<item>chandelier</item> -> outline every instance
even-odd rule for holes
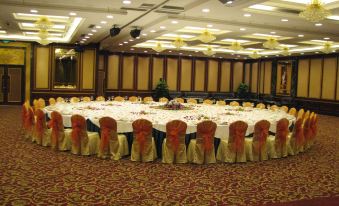
[[[205,43],[208,43],[216,39],[216,37],[212,35],[213,34],[206,29],[202,34],[197,37],[198,39],[199,40]]]
[[[288,47],[283,47],[281,54],[284,56],[287,56],[291,54]]]
[[[270,49],[274,49],[278,47],[279,45],[279,43],[276,38],[271,37],[269,38],[268,39],[265,43],[264,41],[263,45],[264,47]]]
[[[165,48],[161,46],[163,45],[159,42],[157,42],[155,47],[151,48],[157,52],[163,52],[161,51],[165,50]]]
[[[187,45],[183,40],[181,37],[177,37],[172,43],[175,47],[175,48],[179,50],[180,48],[186,46]]]
[[[204,54],[208,56],[211,56],[215,54],[216,53],[212,48],[211,46],[208,46],[206,50],[203,51]]]
[[[48,29],[52,28],[53,24],[54,23],[51,23],[47,17],[40,17],[35,23],[36,26],[39,30],[38,35],[40,39],[40,40],[37,42],[43,45],[47,45],[51,42],[47,39],[48,37]]]
[[[253,52],[253,53],[248,56],[252,58],[254,59],[257,59],[261,57],[261,55],[256,51]]]
[[[322,50],[322,52],[327,54],[332,52],[333,51],[332,44],[331,42],[326,42],[323,47]]]
[[[313,22],[317,22],[322,20],[324,19],[331,14],[329,11],[324,8],[320,0],[311,0],[311,3],[308,5],[307,6],[305,10],[299,13],[299,16],[304,18],[309,21]]]
[[[228,48],[234,51],[238,51],[243,50],[243,48],[239,42],[237,41],[233,42],[232,42],[231,46]]]

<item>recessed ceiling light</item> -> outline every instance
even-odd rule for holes
[[[206,13],[210,12],[210,9],[206,8],[204,8],[203,10],[202,8],[202,12]]]
[[[147,36],[147,34],[145,33],[141,34],[144,36]]]
[[[84,43],[84,41],[80,41],[80,43]]]
[[[83,38],[82,41],[87,41],[87,39]]]
[[[153,33],[157,32],[154,30],[149,31],[152,33]]]
[[[242,16],[247,17],[251,17],[252,15],[248,13],[246,13]]]
[[[189,54],[190,57],[193,55]]]
[[[288,22],[290,20],[286,19],[281,19],[282,22]]]
[[[256,9],[260,10],[271,11],[275,10],[275,7],[264,5],[260,4],[256,4],[249,7],[251,9]]]
[[[89,36],[85,36],[86,40],[87,39],[91,38]]]
[[[276,32],[272,31],[273,32],[269,32],[272,34],[276,34]]]
[[[232,1],[227,1],[226,4],[232,4],[234,2]]]
[[[75,16],[78,15],[74,12],[70,12],[69,15],[71,16]]]
[[[316,23],[315,26],[322,26],[322,23]]]
[[[172,51],[169,51],[170,54]]]
[[[32,13],[38,13],[38,10],[32,9],[29,11]]]
[[[111,15],[107,15],[106,17],[110,19],[111,19],[115,18]]]
[[[4,34],[7,33],[5,30],[0,30],[0,33]]]
[[[240,28],[241,31],[245,31],[247,29],[245,28]]]
[[[123,0],[122,3],[125,4],[130,4],[133,3],[129,0]]]
[[[328,37],[326,37],[322,39],[326,40],[329,40],[331,38]]]
[[[197,49],[195,52],[196,53],[198,53]]]
[[[317,54],[320,52],[315,52]]]
[[[122,46],[124,44],[120,43],[119,46]]]
[[[145,53],[149,52],[145,50],[144,53]]]
[[[166,29],[166,27],[164,26],[160,26],[160,29]]]
[[[299,34],[298,37],[304,37],[304,35],[303,34]]]
[[[171,23],[174,24],[178,24],[178,21],[173,20]]]
[[[94,35],[92,33],[88,33],[89,37],[90,36]]]
[[[179,55],[182,55],[184,53],[179,53]]]
[[[98,26],[95,27],[98,29],[102,28],[102,27],[98,25]]]
[[[208,24],[207,27],[212,28],[213,26],[214,25]]]
[[[269,57],[267,55],[264,57]]]
[[[124,43],[127,44],[129,43],[125,41]]]
[[[133,48],[129,49],[133,51],[135,49]]]
[[[131,39],[128,41],[132,42],[135,40]]]
[[[136,39],[140,39],[140,36],[139,36],[137,37],[136,38]]]
[[[106,22],[108,21],[102,21],[99,23],[104,24],[108,23]]]
[[[98,31],[94,29],[90,30],[95,33],[96,32]]]

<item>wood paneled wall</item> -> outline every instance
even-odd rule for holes
[[[298,65],[298,74],[297,93],[297,97],[317,99],[330,100],[339,100],[339,83],[338,61],[338,57],[324,57],[322,58],[314,58],[300,59]]]
[[[240,83],[244,81],[244,63],[240,61],[225,60],[210,58],[194,58],[175,56],[141,55],[129,54],[110,54],[107,59],[106,92],[128,91],[143,92],[151,92],[155,87],[160,78],[165,79],[168,85],[170,91],[174,91],[187,92],[191,91],[198,92],[231,92],[236,91]]]

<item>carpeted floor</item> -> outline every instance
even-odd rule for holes
[[[314,147],[305,153],[287,158],[256,163],[232,164],[194,165],[190,164],[178,165],[161,164],[159,160],[154,163],[135,163],[125,159],[115,162],[111,160],[102,160],[95,157],[84,157],[72,155],[68,152],[56,152],[48,148],[40,146],[24,140],[20,127],[20,107],[14,106],[0,106],[0,205],[163,205],[289,205],[339,205],[338,176],[339,167],[338,159],[339,117],[320,116],[318,139]]]

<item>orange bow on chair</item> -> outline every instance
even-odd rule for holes
[[[143,153],[145,148],[145,144],[147,140],[147,137],[151,135],[152,131],[152,123],[149,121],[145,119],[141,119],[134,121],[132,125],[133,127],[133,131],[137,142],[138,142],[140,146],[140,151],[142,155]]]
[[[187,124],[184,122],[180,120],[174,120],[172,121],[167,123],[166,126],[166,131],[168,140],[172,149],[174,153],[176,153],[179,147],[180,141],[180,136],[186,134]]]
[[[52,130],[51,135],[52,146],[55,146],[55,148],[58,148],[59,144],[58,146],[60,135],[60,131],[63,130],[62,119],[62,118],[61,114],[55,111],[54,110],[51,114],[51,119],[48,124],[49,128],[53,129]]]
[[[234,133],[234,148],[231,148],[235,150],[233,151],[236,152],[242,153],[244,150],[244,138],[246,131],[247,127],[247,123],[246,126],[245,130],[241,127],[236,127]]]
[[[73,142],[74,146],[78,147],[77,149],[81,151],[81,139],[83,135],[82,134],[84,131],[86,127],[86,122],[85,118],[79,115],[74,115],[71,117],[72,127],[72,131],[71,135]]]
[[[35,113],[36,113],[36,123],[35,128],[36,136],[38,139],[39,143],[42,143],[42,139],[44,134],[45,124],[45,116],[44,112],[40,109],[37,109]]]
[[[270,125],[270,123],[266,120],[261,120],[255,124],[254,133],[253,142],[256,142],[256,144],[253,144],[254,148],[254,154],[261,154],[263,146],[267,143],[266,142]]]
[[[110,117],[103,117],[99,120],[101,133],[100,151],[103,152],[104,152],[104,150],[108,148],[110,139],[112,138],[116,138],[116,135],[113,134],[117,132],[117,121]]]
[[[303,120],[304,119],[300,118],[296,121],[294,128],[295,126],[295,138],[296,144],[298,147],[303,145],[304,143],[304,137],[303,130],[302,126]]]
[[[209,152],[213,149],[214,141],[213,143],[216,127],[217,127],[216,123],[215,123],[211,121],[206,121],[199,123],[197,129],[199,131],[197,131],[201,136],[203,141],[203,145],[204,151]]]
[[[25,117],[24,128],[27,130],[25,131],[31,132],[33,128],[34,122],[34,113],[32,108],[30,106],[27,110]]]
[[[172,128],[170,132],[169,130],[168,136],[167,134],[168,139],[171,144],[172,149],[174,152],[175,154],[177,150],[180,142],[179,141],[179,128],[173,128],[173,130]]]
[[[279,120],[277,124],[276,135],[277,141],[278,139],[276,146],[281,148],[286,142],[287,141],[287,137],[289,132],[288,128],[289,124],[289,122],[286,118],[282,118],[284,119]]]

